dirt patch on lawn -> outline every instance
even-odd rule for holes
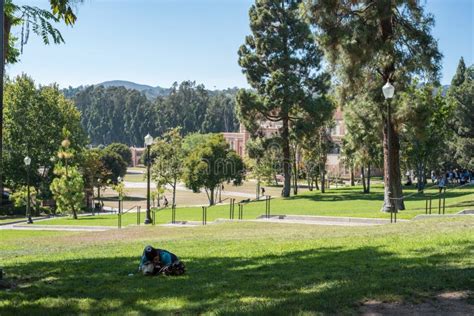
[[[387,303],[374,300],[370,300],[363,302],[359,310],[361,314],[366,316],[387,315],[474,315],[474,306],[472,303],[472,293],[468,291],[459,291],[455,292],[447,292],[439,294],[434,298],[417,304],[413,304],[402,302]]]

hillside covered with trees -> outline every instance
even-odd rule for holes
[[[238,122],[235,110],[234,94],[236,90],[212,91],[206,90],[204,86],[191,81],[185,81],[180,84],[176,83],[169,89],[169,94],[151,98],[142,91],[135,89],[128,89],[123,86],[107,86],[99,85],[67,89],[64,94],[73,100],[76,106],[81,113],[81,124],[89,137],[92,145],[107,145],[114,142],[118,142],[133,146],[143,146],[143,136],[149,133],[155,136],[161,135],[171,128],[181,126],[183,135],[195,132],[207,133],[212,132],[230,132],[238,130]]]

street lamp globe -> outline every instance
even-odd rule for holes
[[[153,137],[149,134],[147,134],[144,139],[145,139],[145,145],[147,146],[151,146],[153,143]]]
[[[121,179],[123,178],[119,176],[117,179],[118,183],[121,183],[123,179]]]
[[[382,88],[383,94],[385,98],[385,99],[389,99],[393,98],[395,90],[394,86],[388,81],[387,82]]]
[[[27,155],[24,159],[24,162],[26,166],[29,166],[31,163],[31,158],[28,156]]]

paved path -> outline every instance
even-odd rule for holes
[[[12,225],[4,225],[0,227],[0,230],[25,230],[48,231],[104,231],[114,229],[118,229],[113,226],[76,226],[68,225],[70,226],[52,225],[39,225],[35,224],[31,225],[25,224],[16,224]]]
[[[223,190],[221,195],[233,196],[238,197],[253,198],[255,197],[255,193],[246,193],[233,191],[229,191]],[[145,182],[130,182],[124,181],[125,188],[134,189],[146,189],[147,187],[147,183]],[[177,191],[193,192],[193,191],[187,188],[182,184],[178,184],[177,187]],[[156,185],[153,183],[150,184],[151,189],[155,189]],[[171,186],[167,185],[166,188],[172,190]]]

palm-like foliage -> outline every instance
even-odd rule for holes
[[[82,1],[80,0],[50,0],[51,9],[49,10],[39,8],[35,6],[25,5],[17,5],[11,0],[5,1],[5,35],[5,46],[8,47],[6,51],[6,61],[9,63],[17,63],[19,55],[23,52],[24,45],[27,44],[31,32],[41,37],[42,41],[47,45],[52,44],[60,44],[65,42],[59,30],[54,25],[63,21],[67,25],[73,25],[76,20],[76,16],[74,12],[74,5]],[[21,26],[21,32],[20,39],[10,35],[11,28],[17,26]],[[19,41],[20,49],[15,48]]]

